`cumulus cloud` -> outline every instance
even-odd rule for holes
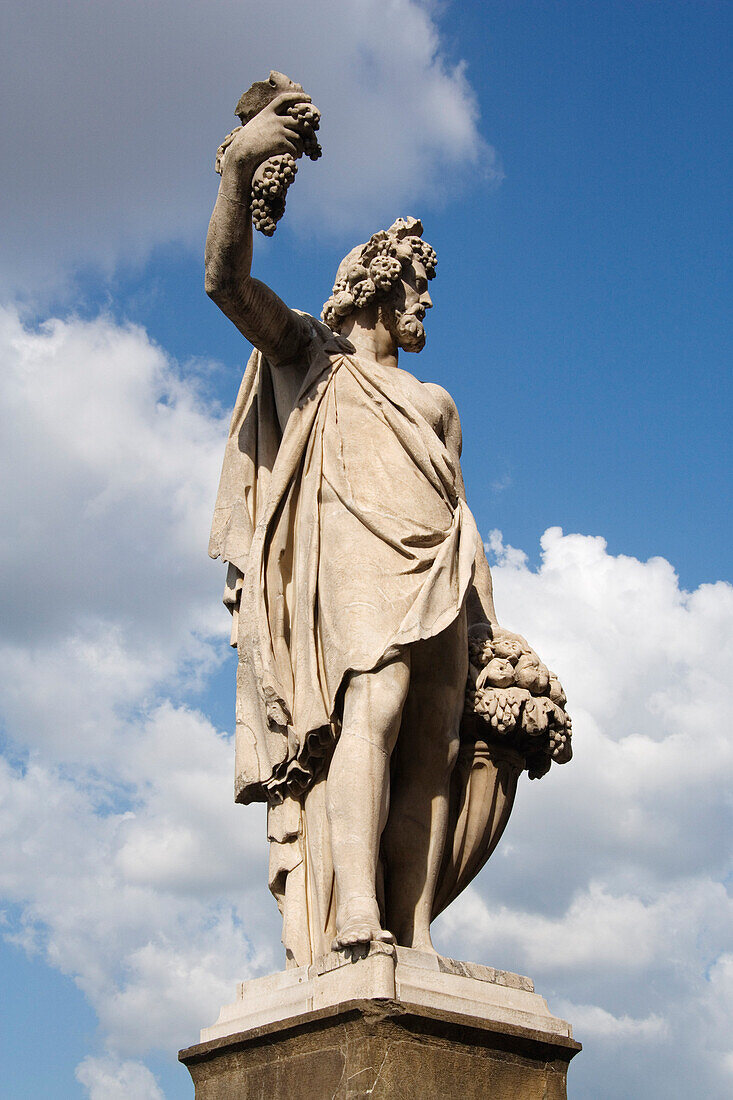
[[[112,265],[120,258],[141,258],[157,242],[201,240],[216,187],[212,167],[215,148],[236,122],[232,110],[242,90],[256,79],[266,79],[272,67],[284,71],[303,84],[323,110],[322,143],[327,155],[315,165],[306,164],[288,201],[290,225],[314,219],[320,230],[343,227],[372,231],[371,220],[392,220],[405,201],[430,196],[439,177],[442,194],[465,174],[448,169],[470,162],[492,172],[493,155],[478,133],[476,105],[463,64],[445,59],[432,5],[413,0],[383,4],[376,0],[321,0],[305,5],[289,0],[273,6],[226,0],[216,4],[170,0],[143,6],[100,0],[92,6],[74,0],[62,6],[42,0],[8,11],[0,51],[5,108],[0,119],[3,194],[6,220],[0,291],[33,288],[82,262]]]
[[[24,328],[15,312],[0,313],[0,416],[9,429],[0,442],[2,465],[13,473],[0,486],[3,538],[0,548],[4,614],[0,626],[0,716],[10,747],[0,762],[0,832],[3,849],[0,893],[21,906],[22,918],[10,937],[74,978],[99,1014],[101,1031],[115,1051],[131,1052],[194,1038],[203,1013],[211,1017],[231,994],[233,959],[237,970],[274,965],[263,904],[267,853],[256,841],[265,827],[256,809],[245,814],[232,804],[230,740],[187,702],[226,655],[226,615],[219,602],[222,576],[206,555],[207,532],[226,426],[218,411],[202,401],[195,371],[183,372],[139,330],[106,321],[50,323],[36,330]],[[94,1062],[84,1068],[83,1080],[103,1080],[107,1070]]]
[[[724,1054],[730,1047],[722,1025],[730,990],[729,954],[733,932],[733,906],[726,885],[730,871],[730,787],[733,780],[733,745],[727,713],[729,670],[733,654],[733,586],[722,582],[685,593],[668,561],[609,555],[604,539],[549,530],[542,536],[542,566],[533,572],[523,552],[505,545],[498,531],[488,539],[500,621],[523,632],[564,682],[574,720],[574,761],[532,785],[524,778],[505,837],[482,876],[441,919],[439,937],[444,951],[488,956],[493,964],[530,974],[558,1014],[566,1012],[587,1048],[570,1070],[575,1096],[619,1097],[638,1093],[640,1080],[654,1081],[653,1095],[686,1095],[687,1084],[717,1098],[728,1094],[731,1085]],[[634,1071],[627,1070],[622,1051],[634,1039]]]
[[[218,619],[213,598],[218,581],[205,556],[210,504],[215,490],[224,421],[201,407],[194,373],[185,383],[173,364],[138,328],[121,328],[103,319],[88,323],[55,321],[35,331],[24,328],[15,312],[2,309],[0,319],[2,437],[0,459],[8,475],[0,486],[0,508],[6,519],[0,544],[0,596],[4,610],[0,633],[0,680],[6,717],[16,737],[70,761],[113,742],[116,722],[109,722],[109,711],[141,697],[185,662],[190,682],[218,659],[206,641]]]
[[[581,1030],[587,1042],[589,1038],[611,1038],[628,1043],[644,1043],[649,1040],[653,1041],[666,1034],[667,1030],[666,1020],[653,1014],[641,1019],[631,1017],[627,1015],[616,1016],[597,1006],[591,1005],[576,1005],[570,1002],[560,1000],[556,1005],[558,1014],[573,1021],[576,1030]]]
[[[128,1100],[132,1096],[138,1100],[163,1100],[164,1096],[151,1072],[140,1062],[124,1061],[110,1057],[96,1058],[89,1056],[77,1067],[76,1078],[88,1091],[90,1100]]]
[[[226,654],[226,615],[218,602],[222,571],[206,559],[205,545],[225,426],[219,410],[206,404],[195,371],[184,372],[137,328],[72,321],[28,329],[9,310],[0,316],[0,417],[11,427],[0,443],[0,458],[13,475],[0,486],[5,616],[0,627],[0,697],[8,750],[0,760],[0,893],[21,912],[6,934],[75,980],[99,1015],[99,1045],[77,1070],[90,1096],[160,1096],[159,1087],[141,1060],[147,1052],[185,1046],[232,999],[236,980],[282,966],[277,912],[266,890],[267,858],[262,811],[231,803],[232,745],[210,719],[201,692]],[[726,795],[733,778],[726,708],[733,630],[733,587],[721,583],[683,592],[670,563],[609,554],[603,539],[551,530],[544,535],[539,569],[493,532],[489,540],[500,619],[525,634],[564,682],[575,724],[576,758],[535,784],[523,778],[506,835],[481,876],[437,923],[436,941],[443,952],[530,974],[554,1011],[570,1019],[586,1048],[570,1069],[574,1096],[613,1100],[635,1094],[728,1096],[733,1062],[728,1022],[733,1001],[733,955]]]

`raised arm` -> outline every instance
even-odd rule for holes
[[[266,285],[251,276],[252,247],[251,192],[254,173],[261,163],[276,154],[289,153],[298,158],[304,149],[296,123],[282,111],[299,102],[308,102],[310,98],[301,91],[281,93],[237,133],[224,154],[220,187],[208,230],[205,255],[205,291],[249,341],[275,364],[293,359],[309,337],[307,323],[293,311]]]

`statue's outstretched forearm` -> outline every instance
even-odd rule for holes
[[[252,254],[252,230],[250,204],[252,178],[257,165],[253,158],[226,156],[219,191],[210,221],[205,248],[205,292],[226,312],[229,305],[236,299],[237,291],[250,277]]]

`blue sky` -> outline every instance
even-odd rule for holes
[[[11,15],[4,68],[11,108],[1,122],[7,243],[0,266],[6,457],[4,575],[2,787],[8,816],[0,895],[6,933],[0,955],[11,988],[7,1095],[186,1097],[193,1090],[169,1053],[191,1041],[242,977],[280,966],[275,915],[264,885],[265,843],[257,816],[230,805],[232,669],[218,597],[221,569],[206,558],[207,525],[226,424],[248,350],[243,339],[202,293],[202,242],[216,187],[212,159],[242,88],[276,66],[304,83],[323,113],[323,160],[303,165],[274,239],[257,243],[256,272],[290,304],[318,314],[344,251],[401,214],[419,215],[439,258],[425,352],[402,365],[449,388],[461,412],[468,500],[492,549],[499,618],[528,636],[566,682],[579,748],[571,765],[526,788],[499,853],[439,927],[444,951],[531,974],[554,1010],[567,1013],[586,1048],[570,1070],[573,1097],[684,1096],[701,1080],[709,1097],[728,1095],[733,1053],[710,1023],[733,1005],[733,952],[723,792],[733,773],[725,710],[733,616],[730,558],[730,4],[645,2],[313,3],[305,25],[293,6],[164,2],[149,8],[71,3],[62,22],[42,1]],[[574,942],[552,961],[535,946]],[[183,812],[180,795],[195,778],[199,792]],[[697,1021],[686,1033],[675,1000]],[[624,1076],[630,1043],[636,1077]]]
[[[659,553],[673,561],[687,584],[716,579],[729,568],[730,517],[717,503],[723,499],[730,391],[729,228],[730,106],[729,5],[709,3],[496,3],[447,7],[439,24],[450,61],[464,60],[480,113],[479,132],[495,147],[503,180],[491,187],[480,167],[453,168],[463,187],[420,206],[427,233],[441,254],[430,344],[416,369],[450,384],[463,412],[472,500],[478,515],[519,545],[532,545],[547,525],[604,533],[613,550],[645,557]],[[218,380],[217,396],[228,402],[244,356],[239,336],[200,293],[200,249],[162,248],[141,268],[119,272],[100,286],[97,270],[79,280],[88,311],[102,303],[116,315],[145,324],[152,337],[183,362],[192,355],[221,359],[231,371]],[[261,268],[288,300],[317,313],[352,230],[323,237],[303,215],[293,231],[286,221],[272,242],[262,243]],[[507,429],[486,463],[479,448],[487,406],[470,402],[478,376],[483,395],[500,405]],[[373,222],[356,216],[358,228],[368,235]],[[543,484],[538,500],[536,477],[541,468]],[[476,330],[485,334],[478,358]]]

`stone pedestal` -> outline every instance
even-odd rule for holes
[[[178,1054],[194,1079],[196,1100],[351,1100],[363,1098],[413,1100],[565,1100],[567,1065],[580,1048],[568,1023],[552,1015],[528,978],[403,948],[373,943],[364,957],[352,960],[339,953],[327,955],[311,967],[294,969],[240,984],[237,1001],[223,1008],[215,1025],[202,1030],[201,1043]]]

